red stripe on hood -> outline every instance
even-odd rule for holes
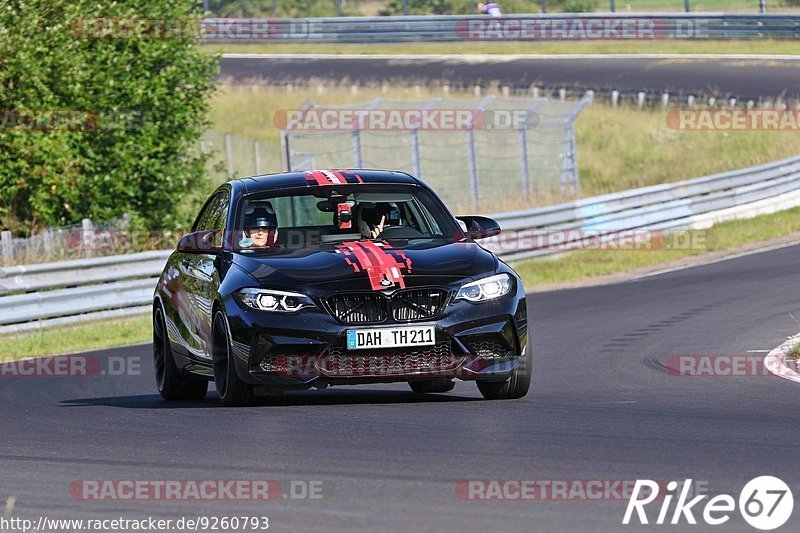
[[[411,272],[411,260],[407,258],[403,252],[392,248],[386,241],[379,243],[364,241],[349,241],[337,246],[337,251],[345,255],[345,260],[353,267],[355,272],[366,271],[373,290],[384,290],[394,286],[405,289],[405,283],[402,271]],[[392,284],[380,284],[386,280]]]

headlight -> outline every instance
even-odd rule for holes
[[[261,289],[247,288],[239,291],[237,294],[240,300],[247,306],[257,310],[279,312],[295,312],[306,307],[315,307],[314,302],[308,296],[298,293]]]
[[[491,300],[501,297],[507,294],[511,291],[513,284],[511,277],[507,273],[502,273],[471,282],[463,285],[456,294],[455,299],[463,299],[472,302],[479,302]]]

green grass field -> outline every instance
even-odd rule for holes
[[[112,319],[86,323],[11,334],[0,336],[0,361],[34,356],[68,354],[82,351],[103,349],[118,346],[148,342],[152,337],[151,317],[147,315],[140,315],[128,318]]]

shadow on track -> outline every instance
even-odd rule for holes
[[[318,405],[389,404],[483,401],[481,398],[442,394],[418,394],[413,392],[378,390],[324,390],[322,391],[292,391],[278,396],[262,397],[257,399],[253,407],[272,407]],[[157,394],[128,396],[87,398],[64,400],[60,402],[61,406],[72,407],[100,406],[135,409],[172,409],[195,408],[222,408],[215,393],[210,393],[206,399],[201,401],[167,402]]]

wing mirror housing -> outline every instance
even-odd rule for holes
[[[496,221],[490,218],[482,216],[459,216],[461,217],[455,217],[466,225],[466,232],[470,238],[476,240],[483,239],[495,236],[501,233],[501,227]]]
[[[189,233],[183,236],[179,241],[177,247],[177,251],[185,253],[199,253],[216,254],[222,250],[222,246],[215,244],[216,236],[221,232],[218,230],[203,230]]]

